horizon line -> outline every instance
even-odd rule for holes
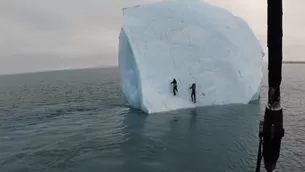
[[[0,76],[16,75],[29,74],[41,73],[50,72],[68,71],[75,70],[92,69],[96,69],[109,68],[116,68],[119,66],[117,65],[110,65],[108,66],[94,66],[90,67],[74,68],[61,69],[41,70],[35,71],[23,72],[9,73],[5,73],[1,74],[0,72]],[[282,61],[283,64],[305,64],[305,61]],[[268,62],[266,61],[265,61],[266,63]]]

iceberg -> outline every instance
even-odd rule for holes
[[[118,58],[121,90],[130,106],[141,110],[147,113],[154,113],[201,106],[233,104],[246,104],[251,101],[259,98],[260,87],[263,75],[263,60],[264,52],[258,40],[251,29],[245,21],[222,8],[201,1],[183,1],[169,0],[150,4],[140,5],[124,9],[122,25],[119,37],[119,47]],[[189,88],[193,82],[197,85],[196,91],[197,103],[192,103],[191,98],[191,92]],[[173,95],[171,83],[174,77],[177,81],[178,91],[177,96]]]

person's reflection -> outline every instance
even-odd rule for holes
[[[190,113],[191,114],[190,121],[190,128],[195,128],[196,124],[196,121],[198,114],[196,109],[192,109]]]

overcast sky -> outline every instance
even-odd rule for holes
[[[29,72],[47,70],[78,68],[90,67],[111,66],[117,65],[118,36],[122,17],[122,8],[140,4],[153,2],[161,0],[0,0],[0,74],[11,73]],[[305,28],[305,0],[284,0],[284,43],[285,60],[305,60],[302,55],[305,48],[305,36],[304,32]],[[250,25],[263,46],[266,46],[266,0],[204,0],[206,1],[224,7],[235,14],[245,19]]]

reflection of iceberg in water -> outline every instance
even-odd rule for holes
[[[128,136],[128,141],[122,145],[121,149],[124,161],[122,168],[123,171],[173,171],[177,172],[192,171],[222,171],[226,170],[230,172],[241,171],[251,171],[251,166],[255,159],[257,135],[257,128],[259,119],[260,107],[257,103],[248,105],[238,105],[207,107],[195,109],[191,109],[159,114],[147,115],[138,111],[131,111],[127,114],[124,121],[126,136]]]
[[[142,148],[145,141],[145,137],[143,137],[143,133],[148,115],[142,112],[135,109],[130,109],[126,114],[122,114],[125,116],[124,122],[123,122],[125,127],[124,130],[125,131],[127,140],[126,141],[120,148],[122,156],[121,157],[123,161],[123,163],[121,167],[120,166],[120,171],[126,172],[133,171],[139,171],[142,165],[142,161],[141,157],[142,152]]]

